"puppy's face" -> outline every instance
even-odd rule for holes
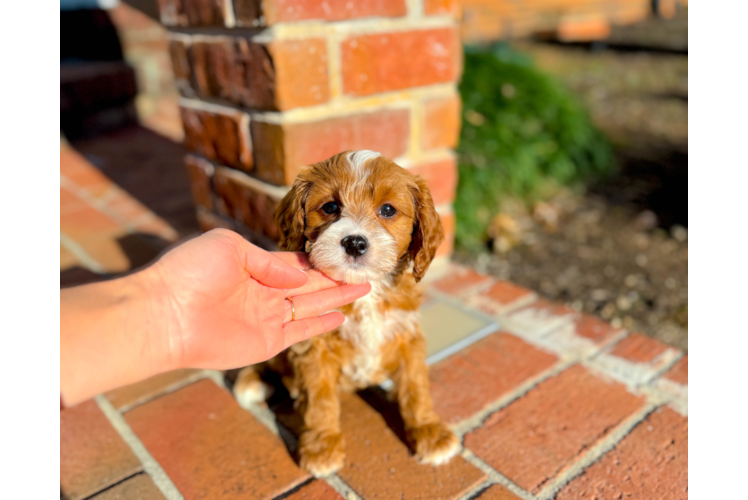
[[[442,238],[442,229],[429,192],[422,180],[377,153],[369,151],[341,153],[323,162],[312,165],[304,169],[278,208],[276,219],[281,231],[281,246],[284,250],[307,251],[314,266],[335,280],[354,284],[378,279],[401,268],[401,264],[414,261],[413,274],[419,281],[428,267]]]

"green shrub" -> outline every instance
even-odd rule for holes
[[[459,148],[459,183],[454,206],[457,220],[456,240],[459,247],[469,250],[484,248],[486,229],[493,215],[499,211],[501,199],[508,197],[518,198],[529,204],[541,199],[555,186],[574,186],[594,176],[609,172],[612,167],[611,149],[605,137],[593,126],[586,111],[575,96],[549,75],[534,67],[528,57],[502,44],[489,49],[467,48],[465,52],[465,67],[460,90],[463,102],[462,130]]]

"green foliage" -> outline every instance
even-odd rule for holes
[[[607,139],[593,126],[585,109],[573,94],[550,76],[535,68],[528,57],[512,50],[507,45],[499,45],[489,49],[466,49],[464,74],[460,87],[463,103],[463,119],[459,153],[459,182],[455,204],[457,223],[456,243],[464,249],[479,250],[485,240],[486,229],[491,218],[500,208],[500,201],[507,197],[519,198],[529,204],[541,199],[554,185],[573,186],[594,176],[609,172],[612,167],[612,155]]]

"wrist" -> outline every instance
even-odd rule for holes
[[[151,372],[149,376],[182,367],[182,351],[179,339],[179,326],[174,324],[177,316],[173,296],[167,282],[162,276],[157,263],[130,276],[133,280],[132,287],[136,289],[140,304],[136,306],[144,319],[142,331],[139,332],[141,345],[151,362]]]
[[[148,274],[137,273],[123,278],[74,288],[61,291],[60,370],[61,395],[67,407],[103,392],[144,379],[169,369],[167,353],[161,333],[160,316]]]

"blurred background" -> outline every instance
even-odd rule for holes
[[[265,42],[268,24],[283,38],[282,23],[301,21],[312,2],[277,1],[277,12],[259,11],[264,2],[171,0],[91,1],[61,0],[61,287],[113,277],[149,262],[168,246],[209,227],[230,227],[268,248],[273,246],[272,208],[300,162],[322,160],[343,149],[385,149],[402,134],[410,134],[408,144],[389,154],[438,185],[447,175],[434,166],[445,160],[457,173],[456,186],[448,187],[441,213],[453,236],[440,255],[537,291],[541,295],[686,350],[688,346],[687,236],[688,88],[687,0],[498,0],[428,1],[416,22],[428,27],[455,22],[462,75],[441,69],[439,33],[397,41],[388,50],[415,62],[437,60],[433,82],[406,73],[400,81],[355,79],[369,70],[365,62],[352,76],[331,64],[329,97],[316,83],[321,77],[309,65],[317,46],[328,48],[323,63],[364,50],[345,40],[345,31],[323,32],[324,40],[292,38],[294,43]],[[408,132],[401,132],[394,111],[370,127],[363,122],[339,123],[347,107],[398,106],[401,98],[419,112],[447,122],[446,139],[435,133],[419,143],[413,134],[430,127],[410,117]],[[309,135],[297,123],[318,119],[329,108],[334,116],[323,122],[324,145],[299,153],[293,149]],[[449,96],[456,83],[460,101],[430,110],[431,87],[409,93],[400,89],[433,85],[434,96]],[[209,44],[227,33],[250,43],[232,42],[233,60]],[[277,87],[265,105],[262,78],[271,79]],[[308,15],[334,23],[343,18],[334,11]],[[369,5],[389,2],[360,2],[354,17],[367,18]],[[298,68],[297,81],[285,88],[279,84]],[[245,68],[238,84],[231,64]],[[403,16],[393,6],[386,16]],[[253,50],[255,38],[265,49]]]

